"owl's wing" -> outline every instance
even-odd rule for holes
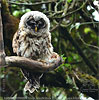
[[[18,30],[14,35],[12,42],[13,52],[16,53],[17,53],[18,47],[18,38],[19,40]]]
[[[21,69],[21,70],[24,76],[28,81],[25,86],[24,89],[25,91],[29,91],[30,93],[34,93],[32,92],[37,91],[38,88],[39,90],[40,86],[40,78],[41,78],[43,74],[38,73],[34,73],[30,70],[22,68]]]

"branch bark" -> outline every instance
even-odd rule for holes
[[[83,73],[82,73],[79,71],[71,70],[73,71],[68,71],[69,76],[73,78],[74,78],[75,81],[74,82],[78,88],[77,91],[79,91],[84,94],[90,97],[91,97],[96,100],[98,99],[98,95],[99,89],[98,90],[99,85],[99,81],[94,77],[90,75]],[[51,72],[44,74],[42,78],[41,79],[41,85],[49,86],[54,87],[60,87],[66,89],[64,90],[68,92],[67,96],[69,93],[70,89],[74,89],[74,84],[71,84],[66,81],[68,79],[67,77],[63,78],[65,77],[59,72],[54,72],[56,71],[52,72]],[[75,93],[75,91],[72,91],[72,93]]]
[[[3,28],[2,23],[1,10],[1,0],[0,1],[0,67],[4,65],[5,65],[5,54],[4,47],[3,34]]]
[[[50,71],[56,68],[61,64],[62,64],[62,58],[61,57],[57,55],[57,58],[53,58],[48,62],[41,61],[37,61],[23,57],[13,56],[9,56],[8,58],[8,55],[5,59],[6,63],[6,67],[15,67],[26,68],[34,71],[35,72],[45,72]]]
[[[99,98],[98,99],[99,89],[99,80],[94,77],[90,75],[86,74],[83,73],[83,74],[79,71],[77,72],[73,72],[75,77],[75,82],[77,86],[78,87],[80,92],[85,94],[90,97],[95,98],[93,99],[98,100]]]

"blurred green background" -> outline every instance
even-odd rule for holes
[[[0,91],[1,95],[0,100],[4,100],[2,99],[8,100],[12,98],[14,100],[21,100],[19,99],[26,100],[24,99],[30,100],[34,98],[35,99],[48,100],[71,100],[69,99],[75,100],[79,98],[81,100],[92,100],[87,98],[91,97],[95,99],[95,95],[99,95],[98,94],[94,94],[94,96],[87,94],[89,93],[84,93],[80,90],[79,90],[82,85],[79,85],[79,83],[75,78],[75,74],[82,80],[81,82],[86,81],[84,82],[90,81],[91,76],[96,79],[97,82],[98,80],[98,57],[99,51],[98,53],[99,48],[98,46],[99,20],[99,16],[97,2],[99,1],[93,0],[13,0],[5,1],[7,0],[2,0],[2,15],[4,31],[4,35],[5,51],[7,56],[14,55],[15,55],[12,50],[12,38],[18,27],[18,24],[21,16],[27,12],[32,11],[40,11],[46,14],[50,20],[51,25],[50,29],[52,36],[52,42],[54,49],[54,51],[58,53],[65,61],[65,63],[63,64],[58,68],[54,71],[50,72],[44,76],[44,77],[41,81],[41,85],[40,89],[32,94],[23,91],[24,86],[26,82],[19,68],[13,67],[12,69],[11,67],[7,68],[1,68],[0,77],[1,82]],[[87,75],[88,79],[84,76],[84,80],[81,76],[78,75]],[[93,82],[94,86],[96,85]],[[86,97],[87,99],[83,98]]]

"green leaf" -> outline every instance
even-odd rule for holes
[[[68,58],[68,62],[71,62],[73,59],[70,55]]]
[[[60,65],[60,67],[56,69],[58,72],[63,72],[63,67],[62,69],[63,65],[64,64]]]
[[[65,61],[67,57],[64,57],[64,53],[62,56],[61,54],[62,59]]]
[[[70,64],[66,63],[63,65],[68,68],[68,67],[72,66]]]
[[[79,59],[79,55],[77,54],[72,54],[73,58],[73,59],[78,60]]]
[[[85,28],[84,31],[85,34],[87,34],[92,31],[91,30],[90,28]]]
[[[20,11],[17,11],[17,10],[13,12],[13,16],[19,17],[18,16],[20,15]]]
[[[68,3],[71,3],[73,1],[71,0],[67,0]]]
[[[26,9],[26,12],[30,12],[31,10],[30,9]]]
[[[92,33],[91,33],[90,36],[95,39],[98,37],[94,34]]]

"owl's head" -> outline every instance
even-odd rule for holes
[[[23,28],[29,32],[34,35],[41,35],[48,32],[50,27],[50,22],[46,15],[38,11],[31,11],[27,13],[26,13],[22,16],[19,24],[19,28]]]

